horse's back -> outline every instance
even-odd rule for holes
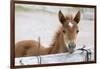
[[[29,56],[36,55],[38,47],[40,47],[38,45],[40,44],[35,41],[31,40],[22,40],[24,41],[20,41],[15,44],[15,57],[20,57]]]
[[[22,57],[33,56],[44,55],[48,54],[51,49],[51,47],[47,48],[46,48],[43,46],[39,44],[39,42],[32,40],[22,40],[24,41],[20,41],[15,44],[15,57]]]

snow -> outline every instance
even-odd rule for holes
[[[56,28],[60,26],[57,26],[60,24],[57,17],[59,16],[50,15],[42,13],[20,13],[22,14],[18,13],[17,15],[16,13],[15,28],[15,42],[19,41],[20,40],[24,40],[28,39],[37,40],[39,36],[41,38],[41,42],[45,47],[47,45],[48,47],[49,43],[50,41],[51,43],[52,38],[50,38],[54,36],[54,32],[58,29]],[[53,16],[53,20],[52,18]]]

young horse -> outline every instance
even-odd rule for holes
[[[54,37],[53,42],[50,46],[49,48],[46,48],[40,44],[39,43],[39,42],[32,40],[28,40],[18,41],[20,42],[16,43],[15,48],[15,57],[19,57],[34,56],[42,55],[51,54],[62,53],[66,52],[73,53],[74,51],[75,46],[76,48],[76,38],[79,31],[77,23],[78,24],[80,20],[80,11],[78,11],[78,12],[73,19],[72,16],[64,16],[62,12],[60,10],[59,12],[59,20],[62,25],[56,33]]]

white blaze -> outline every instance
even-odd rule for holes
[[[72,29],[73,25],[70,21],[68,25],[69,25]]]

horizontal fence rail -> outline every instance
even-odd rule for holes
[[[84,47],[79,49],[78,49],[73,53],[72,54],[66,53],[53,54],[45,55],[36,56],[26,57],[15,58],[15,64],[16,66],[25,65],[29,65],[42,64],[46,64],[59,63],[67,63],[76,62],[80,62],[84,61],[82,62],[86,61],[86,62],[94,60],[94,56],[93,58],[94,54],[94,52],[90,50],[92,49],[85,49]]]

